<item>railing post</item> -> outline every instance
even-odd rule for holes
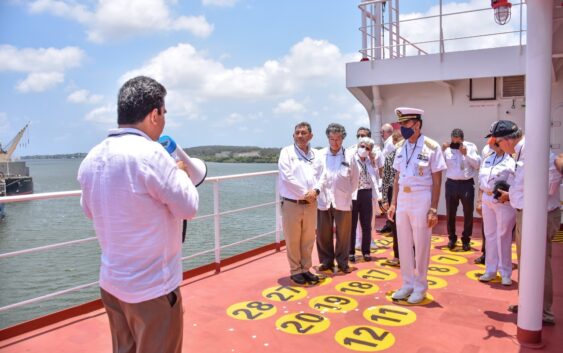
[[[214,246],[215,258],[215,263],[216,267],[215,272],[219,273],[221,269],[221,253],[220,244],[221,236],[220,217],[219,181],[216,181],[213,185],[213,192],[214,214],[214,240],[215,248]]]
[[[362,52],[361,50],[362,56],[362,61],[366,60],[368,59],[367,48],[367,19],[366,10],[364,7],[360,6],[361,12],[361,25],[362,31],[361,29],[362,35]]]
[[[443,32],[442,21],[443,14],[442,9],[442,0],[440,0],[439,5],[439,26],[440,26],[439,30],[440,42],[439,41],[440,49],[440,59],[442,62],[443,58],[443,55],[445,51],[444,44]]]
[[[278,253],[281,249],[281,221],[280,223],[281,217],[281,208],[279,190],[279,178],[275,178],[275,203],[276,201],[275,210],[275,225],[276,229],[275,233],[276,251]]]

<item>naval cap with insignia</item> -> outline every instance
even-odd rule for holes
[[[422,114],[424,114],[424,111],[420,109],[415,108],[403,107],[399,107],[395,109],[395,113],[398,119],[399,124],[400,123],[411,119],[421,119],[422,121]]]
[[[518,126],[513,121],[507,120],[499,120],[495,126],[492,132],[492,137],[498,138],[499,137],[503,137],[511,134],[517,131],[518,131]]]

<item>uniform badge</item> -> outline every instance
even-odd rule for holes
[[[412,191],[410,187],[411,186],[404,186],[403,191],[406,193],[410,193]]]
[[[423,168],[424,167],[420,166],[418,168],[418,172],[419,176],[423,176],[424,173]]]

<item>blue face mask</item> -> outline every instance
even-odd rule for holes
[[[411,128],[409,128],[402,126],[400,128],[401,135],[402,135],[404,139],[408,139],[414,134],[414,130]]]

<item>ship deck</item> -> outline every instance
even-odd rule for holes
[[[513,285],[505,288],[498,282],[486,284],[478,282],[476,278],[484,269],[472,261],[480,255],[480,238],[475,237],[470,252],[450,252],[446,247],[445,227],[442,221],[436,229],[432,241],[429,294],[433,298],[418,306],[392,302],[388,295],[400,286],[400,272],[398,268],[384,266],[381,261],[392,256],[391,237],[378,237],[380,248],[373,254],[376,261],[356,263],[351,274],[328,276],[321,285],[305,287],[292,286],[288,277],[288,266],[284,247],[280,252],[272,251],[251,257],[226,267],[218,274],[211,272],[187,279],[181,285],[184,304],[183,352],[190,352],[328,352],[372,351],[383,350],[390,352],[504,352],[527,352],[533,349],[520,346],[516,339],[516,315],[507,311],[508,305],[517,303],[517,271],[513,272]],[[8,353],[18,352],[111,352],[111,342],[108,321],[103,308],[0,342],[0,351]],[[559,323],[554,326],[544,326],[542,334],[545,352],[558,352],[563,345],[563,285],[560,272],[554,270],[554,311]],[[560,231],[553,248],[553,269],[563,268],[563,235]]]

